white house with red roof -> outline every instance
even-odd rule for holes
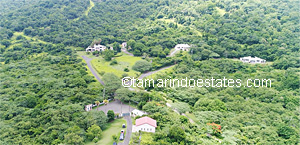
[[[146,132],[151,132],[155,133],[155,128],[157,127],[157,123],[156,120],[153,119],[149,117],[141,117],[143,118],[136,119],[135,126],[133,126],[133,132],[143,131]]]

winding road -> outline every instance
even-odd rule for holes
[[[127,51],[127,49],[121,49],[121,51],[131,56],[135,56],[133,54]]]
[[[175,49],[174,51],[170,53],[167,57],[171,57],[179,50]]]
[[[132,132],[132,121],[130,116],[127,117],[127,116],[123,118],[126,119],[127,125],[126,133],[125,137],[124,142],[120,142],[119,145],[129,145],[130,139]],[[96,72],[91,63],[91,62],[93,59],[83,55],[84,56],[81,56],[86,62],[89,69],[98,81],[99,82],[104,86],[105,85],[103,81],[102,81],[98,75],[97,70]],[[157,70],[144,73],[140,75],[139,79],[142,79],[150,75],[163,70],[171,67],[175,65],[171,65],[171,66],[164,67]],[[130,53],[125,50],[125,52],[122,50],[124,53],[128,53],[127,54],[132,56],[134,55]],[[129,89],[129,90],[134,91],[134,89],[130,88]]]
[[[99,82],[104,86],[104,82],[102,81],[98,75],[98,74],[94,69],[91,64],[91,60],[94,60],[91,58],[89,58],[85,56],[82,56],[82,57],[86,62],[88,67],[92,73],[98,81]]]
[[[140,75],[138,79],[142,79],[155,73],[169,68],[175,65],[172,65],[170,66],[163,67],[157,70],[144,73]]]

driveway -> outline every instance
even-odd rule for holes
[[[131,56],[135,56],[133,54],[127,51],[127,49],[121,49],[121,51]]]
[[[97,80],[103,85],[104,85],[104,83],[100,78],[97,73],[92,66],[90,61],[94,59],[90,58],[89,58],[85,56],[82,56],[82,57],[86,62],[88,67]]]
[[[125,138],[123,142],[118,143],[118,145],[129,145],[130,140],[132,132],[132,121],[130,116],[127,116],[123,118],[127,121],[127,126],[126,131]]]
[[[118,100],[114,100],[116,101],[110,102],[106,105],[101,106],[96,109],[99,111],[103,111],[105,113],[109,112],[107,111],[109,110],[113,110],[115,114],[116,113],[129,113],[135,109],[135,108],[132,107],[128,105],[124,104],[121,105],[121,102]]]
[[[98,111],[102,111],[106,113],[109,111],[107,110],[113,110],[115,114],[116,113],[129,113],[133,110],[136,109],[128,105],[124,104],[121,105],[121,102],[118,100],[114,100],[116,101],[111,102],[106,105],[101,106],[97,108]],[[124,119],[126,120],[127,124],[126,132],[125,137],[123,142],[118,143],[118,145],[129,145],[130,140],[132,132],[132,121],[130,116],[125,116]]]
[[[179,50],[176,49],[168,55],[167,56],[167,57],[171,57]]]

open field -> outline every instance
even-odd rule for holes
[[[111,61],[106,61],[101,57],[96,58],[98,59],[93,59],[91,62],[93,66],[100,75],[102,71],[103,72],[108,73],[113,73],[119,77],[120,77],[125,73],[129,75],[127,76],[133,77],[137,77],[140,73],[136,71],[132,70],[132,66],[134,65],[136,61],[141,60],[141,58],[140,57],[136,57],[123,54],[122,56],[113,58],[119,63],[115,65],[110,65]],[[124,69],[127,68],[129,69],[129,72],[125,72]]]

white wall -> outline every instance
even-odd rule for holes
[[[146,132],[153,132],[154,134],[155,130],[155,127],[152,126],[148,124],[142,124],[144,125],[136,126],[135,127],[135,131],[139,132],[138,131],[140,130]]]

